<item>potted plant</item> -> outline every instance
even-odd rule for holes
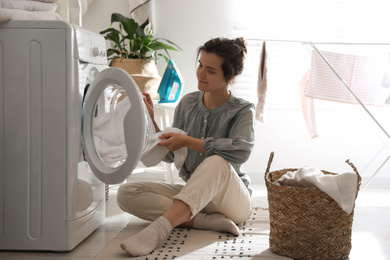
[[[156,65],[161,57],[168,63],[170,58],[169,51],[177,51],[181,50],[179,46],[168,40],[161,38],[153,38],[151,24],[148,18],[144,23],[140,25],[133,19],[124,16],[118,13],[111,14],[111,27],[100,32],[111,44],[107,50],[107,56],[110,61],[110,66],[119,67],[127,71],[134,79],[142,92],[149,92],[153,97],[157,95],[157,89],[161,78],[158,73]],[[119,25],[118,29],[113,27],[114,23]]]

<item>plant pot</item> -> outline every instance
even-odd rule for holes
[[[141,92],[145,92],[150,94],[152,99],[158,99],[158,89],[161,79],[154,61],[152,58],[146,61],[143,59],[125,59],[117,58],[112,60],[111,67],[118,67],[124,69],[134,80],[138,86]]]

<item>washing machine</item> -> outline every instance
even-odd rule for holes
[[[35,250],[70,251],[87,237],[104,222],[105,212],[105,184],[113,184],[123,182],[131,173],[139,161],[147,136],[147,121],[142,96],[136,84],[128,74],[121,69],[108,67],[107,62],[105,41],[101,35],[93,33],[75,25],[60,21],[11,21],[0,23],[0,250]]]

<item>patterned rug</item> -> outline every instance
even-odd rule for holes
[[[171,259],[197,259],[197,260],[210,259],[292,259],[277,255],[271,252],[269,248],[269,214],[267,209],[260,207],[254,207],[250,219],[246,222],[239,226],[241,232],[240,236],[235,236],[227,233],[203,230],[177,228],[173,229],[167,239],[164,241],[153,251],[149,255],[141,257],[129,257],[125,252],[120,249],[120,243],[127,238],[137,233],[151,222],[136,219],[128,224],[98,255],[95,259],[105,260],[110,259],[146,259],[150,260]]]

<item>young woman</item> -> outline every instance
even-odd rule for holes
[[[118,205],[125,211],[146,220],[154,221],[139,233],[127,239],[121,244],[121,248],[131,255],[136,256],[146,255],[156,248],[159,242],[165,239],[174,227],[181,226],[228,232],[239,236],[239,230],[236,224],[245,222],[251,214],[251,191],[248,186],[251,180],[240,166],[248,159],[254,144],[254,105],[242,99],[233,96],[228,87],[242,71],[247,50],[244,38],[229,39],[225,38],[216,38],[210,40],[198,49],[198,57],[199,65],[196,72],[198,80],[198,91],[188,94],[182,98],[175,111],[173,126],[182,130],[187,134],[173,133],[165,133],[159,137],[163,140],[158,144],[166,147],[171,151],[164,160],[173,163],[173,152],[183,147],[188,147],[188,154],[179,173],[181,178],[185,181],[186,185],[147,182],[137,183],[128,183],[121,185],[118,191]],[[152,120],[154,116],[152,101],[148,95],[146,103]],[[158,125],[154,123],[158,131]]]

